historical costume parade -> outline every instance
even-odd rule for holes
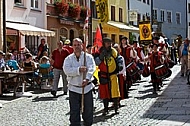
[[[117,75],[118,71],[123,69],[122,62],[123,61],[119,61],[117,52],[113,47],[112,49],[111,44],[112,40],[109,38],[104,38],[103,41],[103,45],[101,49],[100,48],[99,56],[95,57],[95,61],[96,63],[99,67],[99,79],[100,83],[99,88],[100,98],[103,99],[104,106],[104,110],[103,115],[106,115],[108,112],[108,104],[110,100],[113,100],[114,104],[115,113],[117,114],[118,113],[117,108],[118,110],[118,98],[120,97],[120,93],[119,88]]]

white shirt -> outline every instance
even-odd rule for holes
[[[83,81],[83,74],[79,72],[79,68],[82,66],[84,66],[84,52],[81,52],[81,54],[79,58],[79,61],[77,61],[77,59],[74,53],[71,54],[65,58],[63,65],[63,69],[65,73],[67,76],[68,84],[68,88],[69,90],[77,93],[82,94],[82,88],[76,86],[81,86]],[[87,69],[86,78],[87,79],[90,81],[93,80],[93,75],[96,68],[95,62],[93,56],[90,54],[86,53],[86,65]],[[91,84],[86,85],[84,89],[84,94],[88,93],[88,92],[94,88],[94,86],[91,82]]]
[[[123,63],[123,67],[122,71],[119,72],[119,74],[123,74],[121,75],[126,76],[126,70],[125,61],[123,56],[121,56],[122,58]]]

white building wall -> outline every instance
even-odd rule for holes
[[[7,1],[6,2],[6,21],[18,22],[27,23],[33,26],[46,29],[47,28],[46,11],[46,4],[47,0],[39,0],[39,8],[37,9],[32,9],[31,6],[31,1],[29,0],[23,0],[24,7],[19,7],[14,4],[14,0],[9,0]],[[24,46],[25,46],[25,41],[24,36],[21,36],[21,47]]]

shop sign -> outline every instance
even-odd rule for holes
[[[129,10],[129,21],[137,21],[137,11],[135,10]]]
[[[74,25],[74,22],[72,21],[60,20],[60,23],[63,24],[70,25]]]

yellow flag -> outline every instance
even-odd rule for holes
[[[151,30],[151,26],[150,23],[146,23],[148,24],[139,24],[140,36],[140,40],[152,40]]]
[[[104,23],[108,22],[109,18],[108,9],[108,0],[96,0],[96,4],[97,16],[98,16],[99,22],[104,22]]]

